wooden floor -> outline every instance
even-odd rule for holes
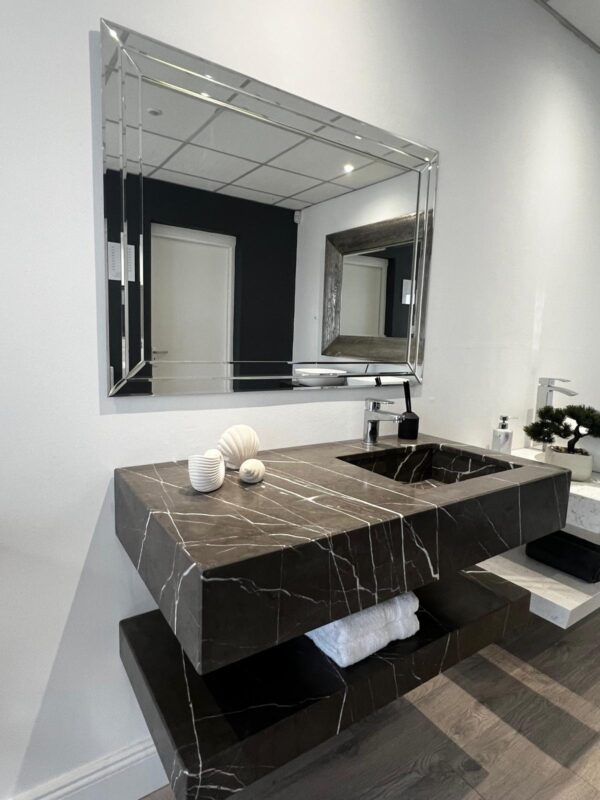
[[[550,800],[600,800],[600,611],[566,632],[539,621],[527,634],[508,644],[490,646],[358,724],[326,744],[235,796],[243,800],[305,800],[312,797],[322,800]],[[173,796],[165,787],[144,800],[172,800]]]

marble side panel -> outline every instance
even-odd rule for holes
[[[565,521],[569,484],[569,472],[524,460],[423,436],[414,444],[386,436],[376,448],[367,449],[359,442],[342,442],[261,453],[267,470],[264,482],[253,486],[242,485],[235,473],[228,473],[222,489],[207,495],[196,494],[189,486],[186,463],[159,464],[116,470],[116,533],[197,672],[204,674],[294,638],[307,631],[387,599],[397,594],[442,579],[465,567],[563,527]],[[390,476],[390,464],[399,466],[408,453],[413,460],[436,444],[431,477],[410,484]],[[369,456],[375,465],[372,471],[343,459],[353,455]],[[377,462],[388,465],[378,473]],[[401,469],[396,477],[408,479]]]
[[[432,584],[419,590],[421,631],[409,640],[394,643],[373,656],[347,669],[339,669],[304,635],[204,676],[199,675],[158,610],[121,622],[121,656],[174,791],[177,800],[223,800],[388,703],[527,621],[529,593],[475,567],[469,575],[458,575],[448,582]]]

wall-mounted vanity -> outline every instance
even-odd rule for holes
[[[523,623],[528,617],[529,592],[473,565],[563,526],[570,482],[567,471],[421,435],[411,442],[389,437],[265,452],[266,478],[260,485],[243,485],[231,471],[216,492],[197,495],[190,486],[186,463],[154,464],[116,471],[116,526],[119,539],[156,601],[159,609],[121,622],[121,655],[177,799],[218,800],[238,793],[273,770]],[[167,394],[378,385],[422,376],[438,155],[435,151],[117,26],[103,21],[104,178],[110,395]],[[414,589],[421,604],[420,632],[342,670],[302,634]]]
[[[171,394],[375,385],[378,374],[393,382],[406,375],[421,381],[438,159],[436,151],[108,22],[102,22],[103,89],[104,197],[107,276],[109,394]]]

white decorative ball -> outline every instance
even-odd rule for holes
[[[243,462],[256,456],[259,448],[259,439],[257,434],[249,425],[239,424],[229,427],[222,435],[218,444],[218,448],[223,455],[227,467],[231,469],[238,470]]]
[[[240,480],[249,484],[256,484],[263,480],[266,471],[263,462],[257,459],[251,459],[244,461],[241,465],[239,471]]]
[[[224,481],[225,471],[225,465],[222,453],[215,449],[207,450],[203,455],[193,455],[188,458],[188,471],[191,485],[196,491],[203,492],[211,492],[221,487]]]

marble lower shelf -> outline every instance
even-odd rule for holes
[[[562,628],[566,629],[600,608],[600,583],[587,583],[528,557],[523,546],[512,550],[481,562],[478,566],[527,590],[531,595],[530,611],[540,617]],[[598,543],[599,535],[575,530],[566,525],[566,529],[581,537]]]
[[[160,611],[153,611],[120,622],[121,656],[177,800],[223,800],[268,774],[490,643],[502,639],[506,632],[525,623],[528,617],[529,593],[486,571],[475,568],[419,589],[421,629],[412,639],[397,642],[351,668],[339,669],[304,635],[203,676],[196,672]]]

